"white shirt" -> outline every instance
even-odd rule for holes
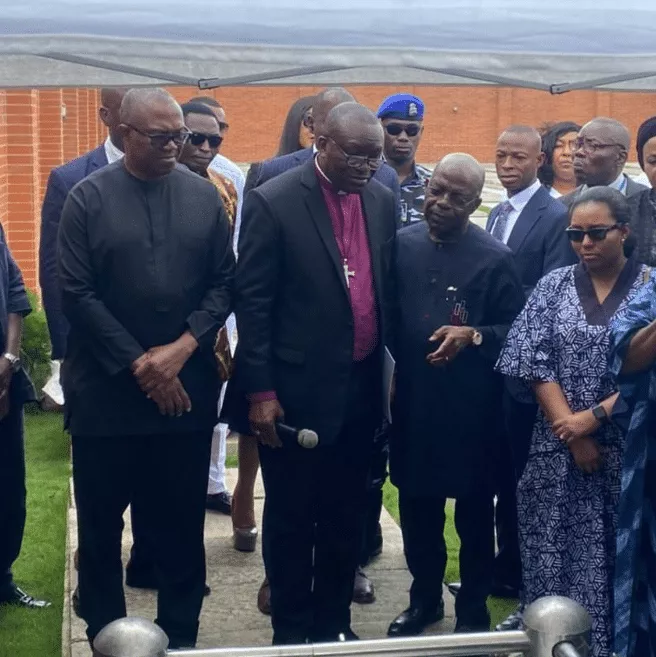
[[[240,167],[223,155],[217,154],[209,165],[214,171],[227,177],[234,184],[237,194],[237,206],[235,220],[233,245],[236,253],[237,249],[241,222],[241,212],[246,178]]]
[[[508,220],[502,241],[507,244],[518,218],[535,193],[540,189],[541,185],[540,181],[536,180],[532,185],[514,195],[507,200],[513,208],[509,215]]]
[[[124,154],[121,150],[117,148],[108,136],[104,143],[104,148],[107,159],[109,165],[123,158]]]
[[[553,187],[552,187],[548,189],[550,196],[557,199],[562,197],[562,195],[558,190]]]

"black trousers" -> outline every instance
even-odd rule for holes
[[[156,621],[168,635],[171,648],[193,647],[196,641],[206,575],[203,536],[204,529],[206,485],[209,469],[212,428],[199,432],[153,435],[93,437],[73,436],[73,473],[78,521],[79,565],[79,589],[82,615],[88,625],[87,633],[91,641],[107,623],[126,615],[121,555],[122,515],[133,501],[140,507],[142,527],[153,538],[152,555],[159,585]]]
[[[455,526],[461,542],[459,558],[461,589],[456,598],[457,623],[477,628],[489,626],[489,617],[486,605],[492,578],[494,556],[493,501],[492,495],[481,495],[457,499],[455,503]],[[410,606],[420,606],[433,611],[442,600],[442,587],[447,561],[447,549],[444,536],[446,498],[436,497],[409,497],[399,490],[399,509],[406,561],[413,578],[410,593]]]
[[[321,444],[312,451],[291,444],[278,449],[260,446],[260,458],[266,495],[263,522],[263,555],[270,586],[274,645],[333,640],[350,628],[350,609],[355,571],[361,551],[363,523],[375,425],[376,400],[371,390],[377,390],[376,377],[378,370],[370,360],[353,366],[348,398],[349,407],[343,428],[334,444]]]
[[[382,539],[380,535],[380,519],[383,503],[383,487],[387,477],[388,458],[389,454],[388,435],[388,428],[384,427],[376,433],[374,440],[367,497],[365,513],[363,537],[359,565],[364,566],[369,562],[372,553]]]
[[[503,402],[507,441],[501,446],[497,466],[497,503],[495,512],[498,548],[498,553],[495,560],[494,583],[520,589],[522,581],[521,562],[518,539],[516,488],[527,461],[533,427],[538,408],[533,404],[518,403],[506,390]]]
[[[0,599],[12,583],[11,566],[20,554],[25,525],[26,509],[25,466],[23,420],[23,404],[12,403],[9,414],[0,422]]]

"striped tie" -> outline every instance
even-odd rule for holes
[[[501,204],[499,212],[497,215],[496,220],[492,228],[491,234],[496,238],[503,242],[510,215],[513,209],[513,205],[507,200]]]

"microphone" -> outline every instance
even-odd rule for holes
[[[281,441],[285,444],[295,443],[304,448],[309,449],[315,448],[319,442],[318,434],[314,431],[309,429],[297,429],[279,422],[277,422],[276,427],[277,433]]]

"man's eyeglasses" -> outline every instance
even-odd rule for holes
[[[158,149],[162,150],[172,141],[176,146],[180,147],[184,145],[191,133],[186,128],[180,131],[169,133],[149,133],[141,130],[130,124],[124,124],[128,127],[143,136],[148,138],[152,147]]]
[[[604,143],[593,141],[583,138],[577,138],[575,142],[574,141],[575,150],[581,150],[587,153],[594,153],[601,149],[610,147],[619,145],[615,143]]]
[[[217,148],[222,144],[223,138],[219,135],[210,135],[202,133],[196,132],[191,132],[188,139],[192,145],[197,146],[201,145],[207,141],[209,147],[213,149]]]
[[[396,123],[390,123],[385,125],[385,129],[388,134],[392,136],[397,136],[404,132],[405,132],[408,137],[414,137],[418,135],[421,129],[421,126],[417,124],[409,124],[405,125]]]
[[[602,241],[606,239],[608,233],[613,230],[621,228],[619,224],[615,224],[607,227],[597,227],[586,230],[568,227],[565,231],[570,241],[576,243],[582,243],[586,235],[594,242]]]
[[[374,171],[378,169],[382,162],[382,156],[378,156],[377,158],[372,158],[365,156],[353,155],[346,153],[332,138],[328,138],[341,152],[345,159],[348,167],[355,168],[361,168],[366,165],[370,170]]]

